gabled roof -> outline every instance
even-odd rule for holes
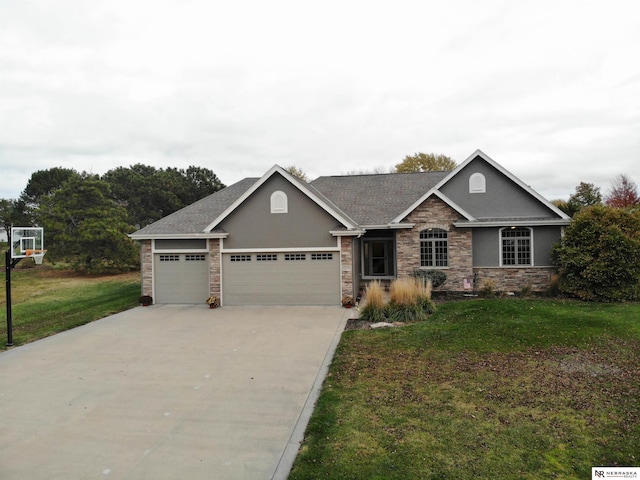
[[[337,207],[324,196],[314,188],[309,188],[309,184],[288,173],[288,172],[277,165],[275,165],[257,181],[213,220],[203,231],[210,232],[218,225],[270,178],[275,174],[280,174],[293,185],[338,221],[346,228],[350,230],[357,230],[358,226],[351,218]]]
[[[335,176],[327,176],[321,177],[309,183],[326,197],[331,199],[340,209],[348,213],[359,225],[365,227],[380,226],[388,226],[399,213],[407,208],[444,178],[450,172],[419,172],[415,173],[405,173]]]
[[[293,176],[276,164],[260,178],[247,178],[196,202],[130,235],[133,239],[162,238],[201,238],[224,237],[228,234],[217,227],[226,218],[259,188],[274,175],[279,174],[326,212],[336,219],[341,226],[331,234],[346,234],[351,235],[363,233],[365,229],[394,228],[406,228],[412,225],[402,223],[403,219],[429,197],[437,197],[459,213],[461,217],[456,226],[474,227],[500,225],[507,221],[513,223],[533,225],[568,225],[570,218],[548,201],[481,151],[477,150],[453,171],[334,176],[324,176],[307,183]],[[478,156],[549,209],[551,216],[543,218],[475,218],[441,191],[442,187]]]
[[[478,149],[453,170],[449,172],[430,190],[426,192],[410,206],[393,219],[393,222],[399,222],[419,205],[431,196],[436,195],[453,208],[463,215],[467,219],[456,223],[457,226],[490,226],[495,224],[504,223],[507,219],[485,219],[475,218],[455,204],[454,202],[441,192],[442,187],[453,178],[471,162],[479,157],[501,173],[503,175],[541,203],[560,218],[554,219],[536,219],[522,218],[518,220],[525,223],[534,219],[536,224],[554,224],[567,225],[570,221],[570,217],[556,207],[538,193],[496,162],[483,152]]]

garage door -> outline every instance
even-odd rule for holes
[[[155,303],[204,304],[209,294],[209,263],[207,254],[154,254]]]
[[[335,252],[312,252],[302,253],[287,253],[224,254],[222,277],[224,305],[340,305],[340,295],[339,254]]]

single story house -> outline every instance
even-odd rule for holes
[[[547,289],[553,270],[550,254],[553,244],[559,241],[571,219],[532,189],[478,149],[453,171],[336,176],[325,176],[306,183],[275,165],[260,178],[246,178],[133,233],[131,237],[141,243],[142,294],[152,296],[155,303],[203,303],[211,295],[219,297],[222,305],[339,305],[344,295],[357,296],[368,280],[387,280],[412,274],[417,269],[435,269],[445,271],[448,280],[439,289],[459,292],[477,290],[489,279],[497,289],[516,291],[526,286],[536,290]]]

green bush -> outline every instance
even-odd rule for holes
[[[437,288],[442,285],[446,282],[447,276],[445,272],[440,270],[431,270],[415,269],[412,274],[412,276],[420,279],[424,282],[431,281],[432,288]]]
[[[563,240],[555,246],[552,252],[553,260],[560,274],[560,288],[562,292],[584,300],[595,301],[620,301],[636,299],[640,280],[640,210],[623,209],[600,206],[595,206],[581,210],[567,229]]]

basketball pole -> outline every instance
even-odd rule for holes
[[[13,346],[12,317],[11,281],[11,271],[22,258],[13,258],[11,254],[12,246],[11,230],[8,231],[8,246],[5,257],[6,279],[6,307],[7,313],[6,317],[7,327],[7,347]]]
[[[6,252],[5,258],[6,266],[6,307],[7,313],[6,317],[7,327],[7,347],[13,346],[12,319],[12,311],[11,288],[11,275],[12,261],[11,257],[10,248],[8,248]],[[9,241],[8,245],[11,246],[11,238],[9,233]]]

